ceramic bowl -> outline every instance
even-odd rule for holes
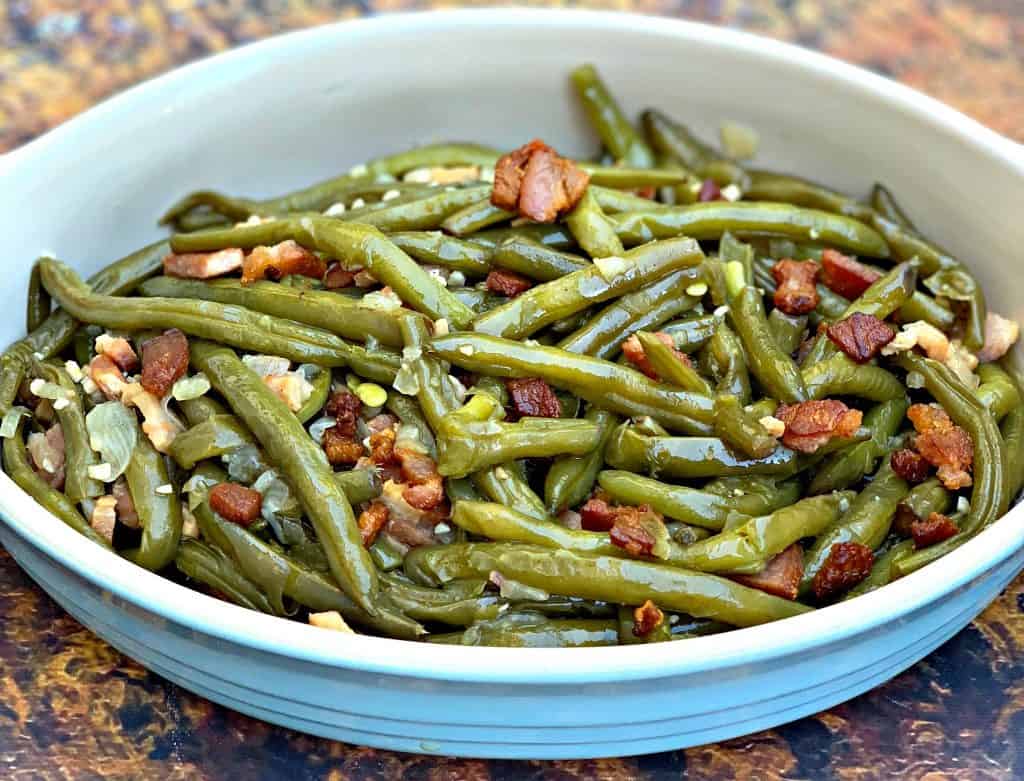
[[[1024,157],[1018,147],[946,106],[882,78],[798,48],[724,29],[640,16],[558,11],[499,10],[388,16],[286,35],[188,66],[117,96],[0,161],[0,231],[7,249],[2,304],[12,315],[0,323],[0,343],[21,337],[23,302],[31,261],[42,252],[54,253],[87,273],[160,235],[154,220],[179,194],[205,185],[250,195],[271,195],[329,176],[374,156],[429,141],[473,139],[510,149],[538,135],[567,153],[591,154],[598,148],[567,85],[568,69],[584,60],[596,63],[629,112],[656,105],[712,137],[723,118],[753,125],[761,134],[760,164],[794,172],[861,194],[877,179],[888,183],[924,230],[968,262],[984,285],[992,308],[1019,319],[1024,315],[1024,275],[1017,264],[1024,241]],[[0,476],[0,540],[25,570],[74,617],[127,655],[190,690],[249,715],[322,736],[397,750],[488,757],[582,757],[653,752],[729,738],[806,716],[857,695],[904,670],[959,631],[1003,589],[1024,563],[1024,511],[1017,509],[942,561],[868,596],[777,623],[679,643],[615,648],[522,650],[436,646],[360,636],[345,636],[247,611],[185,589],[89,544]]]

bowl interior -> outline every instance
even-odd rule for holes
[[[86,274],[161,235],[155,219],[179,195],[202,186],[252,196],[272,195],[334,175],[372,157],[434,140],[471,140],[509,148],[538,136],[568,154],[591,154],[598,149],[566,82],[570,67],[594,61],[631,115],[648,106],[660,108],[714,140],[720,120],[731,119],[756,127],[762,139],[756,165],[793,172],[860,195],[877,179],[891,188],[920,227],[968,263],[984,284],[991,308],[1009,316],[1024,318],[1024,278],[1013,265],[1024,243],[1024,223],[1018,215],[1024,164],[1013,161],[995,134],[915,93],[817,55],[725,30],[663,20],[600,14],[505,11],[388,18],[314,30],[261,43],[176,72],[105,104],[0,163],[0,228],[8,240],[7,276],[0,301],[12,315],[0,323],[0,342],[6,344],[23,335],[22,309],[31,261],[43,252],[65,259]],[[1004,538],[963,551],[956,577],[969,578],[1011,542],[1019,545],[1021,518]],[[935,596],[943,585],[910,577],[896,587],[917,602]],[[0,507],[13,522],[33,513],[6,481]],[[38,531],[43,546],[72,539],[50,518]],[[811,621],[845,624],[858,613],[849,609],[844,618],[806,617]],[[158,591],[151,578],[133,571],[145,594]],[[762,637],[783,643],[787,633],[765,626]]]

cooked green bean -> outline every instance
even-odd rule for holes
[[[312,389],[309,397],[295,413],[300,422],[306,423],[324,407],[330,394],[332,381],[332,374],[330,370],[318,366],[318,370],[311,383]]]
[[[796,351],[803,339],[807,326],[808,318],[804,316],[794,316],[786,314],[778,309],[773,309],[767,319],[769,330],[778,347],[783,353],[791,355]]]
[[[558,279],[568,274],[585,269],[592,265],[584,258],[549,247],[526,236],[510,235],[497,244],[493,251],[492,261],[495,266],[508,269],[532,279],[546,282]]]
[[[870,199],[871,206],[878,214],[902,228],[916,232],[916,228],[910,219],[904,212],[890,191],[883,184],[877,183],[872,188]]]
[[[493,205],[490,200],[490,194],[488,193],[482,197],[469,203],[455,211],[448,214],[439,226],[449,233],[459,237],[470,235],[484,229],[509,220],[515,217],[514,213]]]
[[[762,299],[756,288],[747,285],[732,302],[729,309],[729,319],[743,345],[745,356],[750,369],[762,387],[773,397],[786,402],[799,402],[808,399],[807,389],[799,369],[790,356],[781,350],[775,341],[768,326]]]
[[[933,477],[912,488],[902,503],[920,519],[926,519],[933,513],[947,513],[954,502],[952,496],[938,479]]]
[[[596,446],[591,453],[578,456],[562,456],[554,461],[547,473],[544,487],[545,505],[549,513],[556,514],[565,509],[578,505],[590,494],[604,461],[604,450],[618,422],[618,418],[613,414],[590,404],[583,418],[594,423],[599,427],[600,437]]]
[[[747,412],[736,396],[723,394],[716,397],[714,428],[715,434],[735,452],[753,458],[763,458],[769,456],[778,446],[777,440],[766,431],[754,414]]]
[[[618,470],[603,470],[598,475],[598,481],[602,489],[618,502],[630,505],[648,504],[667,518],[714,531],[719,531],[731,515],[746,515],[738,506],[734,497],[721,496],[685,486],[667,484],[626,471]]]
[[[618,637],[617,622],[605,619],[550,619],[526,613],[505,615],[493,621],[481,621],[462,632],[428,635],[427,642],[454,645],[523,648],[573,648],[615,645]]]
[[[277,614],[267,597],[257,585],[243,574],[224,552],[212,546],[195,539],[185,539],[177,550],[174,561],[177,569],[190,578],[226,596],[234,603],[248,609],[270,614]]]
[[[135,450],[125,472],[128,487],[142,530],[142,537],[138,548],[120,552],[140,566],[153,571],[161,570],[174,560],[182,532],[182,511],[177,492],[170,481],[163,456],[155,449],[146,436],[139,434]]]
[[[438,231],[428,231],[422,232],[411,231],[390,233],[389,238],[401,249],[418,261],[474,276],[485,276],[491,268],[491,252],[475,243],[446,235]]]
[[[227,414],[213,416],[183,432],[179,433],[172,442],[169,453],[178,465],[184,469],[190,469],[199,461],[224,455],[233,452],[242,446],[254,444],[254,439],[246,427],[234,415]]]
[[[580,246],[593,258],[601,258],[613,256],[622,256],[624,249],[611,224],[589,188],[574,209],[567,216],[566,223]]]
[[[760,170],[749,170],[749,184],[744,191],[744,197],[754,201],[769,201],[786,203],[848,216],[861,221],[870,221],[872,214],[871,207],[842,194],[806,180],[790,175]]]
[[[887,370],[870,364],[858,365],[841,353],[837,353],[822,361],[811,364],[801,372],[810,399],[822,399],[839,395],[856,396],[877,402],[882,402],[902,398],[905,393],[904,386],[897,377]]]
[[[705,346],[701,356],[701,365],[715,380],[718,392],[735,396],[745,403],[749,401],[751,396],[751,388],[747,364],[744,354],[744,347],[738,336],[723,322],[718,322]]]
[[[983,406],[989,410],[997,422],[1019,405],[1021,400],[1019,390],[1009,374],[996,364],[987,363],[979,366],[977,370],[981,383],[977,390],[976,396]]]
[[[665,344],[652,333],[643,331],[637,331],[636,335],[644,350],[645,356],[656,374],[665,382],[689,391],[711,395],[712,391],[710,384],[691,366],[678,358],[673,348]]]
[[[720,320],[713,315],[695,314],[666,324],[658,329],[671,336],[675,347],[682,352],[689,354],[695,352],[705,345],[711,338],[719,326]]]
[[[588,64],[574,69],[571,74],[572,83],[592,126],[611,155],[627,165],[650,169],[654,162],[653,153],[626,117],[593,66]]]
[[[51,299],[41,282],[38,261],[31,269],[27,295],[26,312],[26,330],[30,332],[34,331],[42,325],[50,315],[52,304]]]

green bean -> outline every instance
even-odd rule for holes
[[[849,508],[832,528],[817,538],[805,557],[805,568],[801,588],[802,593],[809,591],[815,577],[821,569],[835,544],[846,542],[857,542],[873,550],[879,547],[889,532],[898,504],[905,499],[909,491],[908,483],[891,469],[890,460],[886,459],[868,486],[849,504]]]
[[[800,344],[806,331],[808,318],[804,316],[794,316],[788,315],[778,309],[773,309],[768,316],[767,320],[770,333],[781,351],[791,355],[796,351]]]
[[[883,586],[887,585],[898,576],[894,566],[895,562],[913,552],[913,540],[905,540],[891,546],[888,550],[875,557],[875,561],[869,574],[865,579],[851,589],[842,598],[842,602],[873,591]]]
[[[140,287],[141,295],[149,297],[196,299],[241,307],[277,317],[292,320],[322,329],[346,338],[361,341],[371,337],[382,344],[394,347],[402,345],[398,319],[395,312],[364,305],[358,300],[334,292],[317,290],[301,290],[278,283],[266,281],[243,284],[238,280],[228,279],[211,281],[187,280],[160,276],[144,282]]]
[[[702,491],[726,498],[734,511],[725,520],[736,515],[747,516],[758,516],[772,513],[776,510],[796,502],[801,497],[801,487],[798,479],[790,479],[779,482],[776,478],[754,475],[746,475],[731,477],[720,477],[706,483]]]
[[[977,370],[981,383],[976,392],[976,397],[984,407],[988,409],[997,422],[1013,409],[1020,405],[1021,398],[1018,388],[1009,374],[996,364],[992,363],[980,364]]]
[[[545,503],[548,513],[555,514],[579,504],[589,495],[603,463],[604,450],[618,422],[618,418],[611,413],[589,404],[584,419],[594,423],[599,427],[600,435],[597,445],[592,452],[581,456],[562,456],[554,461],[547,473],[544,487]]]
[[[864,415],[863,425],[872,431],[871,439],[857,444],[841,451],[827,460],[816,469],[808,489],[809,494],[820,494],[843,489],[855,484],[868,474],[874,471],[876,462],[891,449],[890,440],[897,432],[910,404],[905,396],[879,403]]]
[[[404,303],[434,319],[445,318],[455,327],[464,328],[473,318],[473,312],[458,300],[440,283],[373,226],[341,222],[323,216],[305,216],[277,219],[266,223],[174,236],[170,242],[175,252],[198,252],[233,247],[250,248],[261,245],[272,245],[290,239],[311,250],[317,251],[367,270],[383,284],[391,287]],[[402,226],[405,231],[414,228]]]
[[[696,266],[703,260],[703,254],[696,242],[686,238],[652,244],[626,253],[623,258],[611,259],[532,288],[501,306],[477,318],[472,325],[476,332],[513,339],[523,339],[550,324],[593,305],[635,290],[657,280],[678,269]]]
[[[524,648],[573,648],[615,645],[618,635],[616,621],[604,619],[549,619],[528,614],[502,616],[494,621],[476,623],[463,632],[443,634],[433,634],[427,637],[427,642],[452,645]]]
[[[549,517],[544,503],[531,488],[523,476],[517,464],[508,463],[477,472],[472,475],[473,484],[489,499],[494,502],[516,508],[521,512],[533,518],[543,520]]]
[[[670,428],[699,434],[709,432],[714,403],[710,397],[676,390],[650,380],[641,373],[610,362],[571,353],[557,348],[527,345],[523,343],[482,334],[453,334],[435,338],[431,343],[432,350],[442,358],[469,371],[504,377],[537,377],[610,411],[631,416],[649,415]]]
[[[581,247],[593,258],[600,258],[612,256],[621,256],[625,250],[605,214],[588,188],[576,206],[566,217],[566,223]]]
[[[346,496],[352,506],[358,505],[378,497],[381,492],[381,480],[375,469],[371,467],[365,468],[356,468],[346,471],[334,473],[334,481]]]
[[[571,352],[589,355],[604,359],[612,358],[632,331],[657,327],[667,320],[696,306],[700,299],[685,292],[697,281],[697,269],[683,269],[667,275],[661,279],[637,290],[622,296],[608,305],[558,344],[559,348]]]
[[[469,543],[413,549],[407,557],[405,567],[408,573],[427,582],[444,582],[457,577],[485,576],[494,571],[532,587],[555,593],[626,604],[642,604],[649,598],[664,609],[680,611],[699,618],[712,618],[737,626],[750,626],[807,612],[810,608],[741,585],[725,578],[692,572],[668,565],[606,556],[592,556],[525,545],[498,543]]]
[[[416,400],[412,398],[389,390],[386,406],[390,411],[396,415],[401,423],[415,431],[415,438],[424,446],[431,457],[436,457],[436,445],[433,433]]]
[[[600,439],[600,431],[597,425],[589,421],[567,419],[525,418],[516,423],[500,423],[496,421],[443,422],[438,434],[438,471],[445,476],[464,476],[482,469],[525,457],[547,457],[565,454],[583,455],[595,448]]]
[[[945,332],[952,330],[956,322],[956,317],[945,304],[921,291],[915,291],[910,299],[901,306],[898,311],[899,319],[903,322],[914,322],[922,320]]]
[[[455,591],[432,589],[414,584],[394,574],[390,573],[382,576],[383,593],[408,617],[420,621],[429,621],[464,627],[478,622],[497,618],[509,606],[506,601],[494,595],[484,594],[463,595]],[[479,590],[483,591],[483,581]]]
[[[387,202],[367,213],[347,212],[341,219],[375,227],[384,232],[437,230],[441,228],[460,236],[473,230],[483,228],[507,218],[508,213],[491,206],[489,202],[491,186],[487,184],[474,184],[463,187],[441,190],[407,202],[402,202],[398,199]],[[461,224],[455,225],[452,221],[458,215],[465,215]],[[466,207],[472,207],[473,211],[467,216]],[[482,204],[484,212],[479,211]]]
[[[25,420],[18,421],[16,430],[12,436],[4,438],[2,447],[4,469],[13,482],[46,510],[79,533],[105,548],[111,548],[110,543],[94,530],[64,493],[49,485],[33,468],[28,459],[23,433]]]
[[[612,437],[605,451],[605,459],[613,468],[636,472],[643,471],[652,476],[689,479],[751,474],[790,475],[796,470],[796,454],[783,446],[764,458],[742,458],[733,453],[721,439],[709,437],[645,437],[621,425]]]
[[[51,298],[41,283],[38,261],[31,269],[27,295],[26,312],[26,330],[30,332],[34,331],[42,325],[50,315],[51,309]]]
[[[696,171],[704,167],[709,160],[718,156],[715,150],[695,137],[687,128],[658,111],[648,109],[641,114],[641,124],[654,150],[676,160],[685,168]]]
[[[841,317],[844,319],[856,313],[871,315],[883,321],[910,299],[915,287],[917,278],[916,268],[913,263],[905,262],[894,267],[870,286],[859,298],[851,302]],[[814,366],[838,351],[825,334],[820,334],[804,359],[803,366]]]
[[[473,276],[486,276],[491,266],[491,252],[475,243],[448,236],[438,231],[417,232],[416,231],[389,233],[389,239],[405,252],[418,261]]]
[[[332,381],[332,374],[329,368],[318,367],[319,371],[312,380],[312,391],[309,397],[295,413],[300,422],[306,423],[324,407],[330,394]]]
[[[744,352],[751,371],[769,395],[787,403],[805,401],[808,397],[804,381],[799,370],[790,356],[780,350],[769,329],[760,293],[753,286],[746,286],[732,302],[729,311],[729,318],[744,347]]]
[[[687,180],[686,174],[674,168],[666,169],[628,167],[616,165],[604,166],[580,160],[577,165],[589,174],[591,184],[607,189],[618,188],[622,190],[650,187],[658,187],[683,183]],[[654,203],[649,199],[645,199],[649,204]]]
[[[509,236],[517,236],[530,239],[549,247],[565,250],[575,247],[575,242],[571,234],[565,226],[560,224],[528,224],[515,227],[504,227],[477,232],[469,240],[485,248],[492,248]]]
[[[851,491],[806,498],[767,516],[756,517],[719,534],[681,549],[673,564],[702,572],[754,574],[761,571],[769,559],[805,537],[816,537],[835,523],[854,495]]]
[[[277,610],[283,611],[282,597],[286,596],[313,611],[336,610],[345,618],[359,625],[378,630],[390,636],[411,639],[424,634],[424,630],[416,621],[401,615],[387,603],[378,613],[368,613],[324,575],[301,564],[275,546],[265,542],[243,527],[224,520],[203,503],[196,508],[195,515],[204,537],[212,541],[235,562],[243,574],[261,587]]]
[[[736,396],[723,394],[716,397],[714,428],[715,434],[736,453],[753,458],[763,458],[769,456],[778,446],[777,440],[768,433],[753,414],[747,412]]]
[[[691,366],[680,360],[673,349],[662,342],[652,333],[637,330],[636,335],[643,348],[646,358],[657,375],[665,382],[689,391],[711,395],[712,391],[710,384]]]
[[[416,357],[407,363],[414,378],[417,399],[426,420],[433,431],[438,431],[445,416],[456,409],[458,405],[447,370],[433,356],[422,354],[428,347],[430,338],[426,326],[420,318],[406,317],[400,325],[405,343],[405,351]]]
[[[1007,491],[1011,501],[1016,500],[1024,480],[1024,408],[1018,406],[1009,412],[1002,422],[1001,433],[1004,440],[1006,456],[1006,471],[1008,486]]]
[[[122,555],[140,566],[153,571],[160,571],[174,560],[181,537],[183,520],[180,502],[176,491],[170,480],[163,456],[154,448],[147,437],[140,434],[125,473],[127,484],[142,530],[142,535],[139,547],[131,550],[122,551]]]
[[[570,74],[573,85],[592,126],[611,155],[624,164],[641,168],[651,168],[654,162],[654,154],[627,119],[593,66],[588,64],[574,69]]]
[[[894,258],[903,262],[916,259],[921,270],[926,276],[945,269],[955,269],[969,275],[960,262],[936,246],[931,244],[916,234],[881,216],[876,214],[872,221],[873,227],[883,236],[890,247]],[[980,284],[974,283],[967,301],[968,319],[964,336],[964,343],[969,349],[977,350],[984,345],[984,326],[987,310],[983,291]]]
[[[594,197],[598,205],[606,215],[623,212],[629,212],[661,207],[662,205],[647,198],[625,190],[603,187],[596,184],[591,180],[588,190]],[[652,172],[646,171],[647,175]]]
[[[841,353],[836,353],[826,360],[810,365],[801,372],[808,392],[808,397],[812,399],[822,399],[838,395],[856,396],[877,402],[882,402],[902,398],[905,393],[903,385],[891,372],[870,364],[858,365]]]
[[[926,519],[933,513],[944,513],[948,512],[953,503],[952,496],[936,477],[932,477],[911,489],[903,503],[915,516],[921,519]]]
[[[272,615],[277,614],[270,602],[260,588],[243,574],[225,553],[212,546],[194,539],[185,539],[179,547],[174,560],[176,568],[191,579],[209,587],[213,590],[228,597],[234,603],[245,608]]]
[[[399,569],[402,565],[407,548],[404,544],[396,540],[385,532],[379,535],[369,549],[370,556],[378,570],[382,573],[387,573]]]
[[[512,234],[498,243],[493,252],[493,265],[508,269],[533,279],[546,282],[556,280],[568,274],[589,268],[591,264],[581,257],[554,249],[527,237]]]
[[[769,201],[786,203],[848,216],[861,221],[870,221],[872,214],[871,207],[847,196],[814,183],[794,176],[761,170],[749,170],[750,182],[744,193],[744,198],[754,201]]]
[[[483,197],[468,204],[454,212],[449,213],[440,225],[445,231],[456,236],[466,236],[487,228],[510,220],[515,217],[515,213],[493,205],[490,200],[490,193]]]
[[[230,414],[225,406],[208,395],[204,395],[196,398],[178,402],[181,409],[189,425],[195,426],[215,416]]]
[[[17,342],[9,346],[0,358],[0,414],[6,413],[10,409],[30,360],[38,354],[45,360],[61,352],[70,342],[79,326],[66,311],[57,310],[50,314],[42,325]],[[89,279],[89,284],[98,294],[121,295],[129,292],[147,277],[158,271],[169,248],[166,240],[147,246],[107,266]]]
[[[873,186],[870,198],[871,206],[875,211],[887,220],[906,230],[917,232],[914,224],[902,209],[892,194],[884,185],[877,183]]]
[[[734,499],[684,486],[671,485],[625,471],[617,470],[603,470],[598,475],[598,484],[617,502],[628,505],[649,504],[651,508],[669,518],[691,525],[719,532],[730,516],[743,513],[738,510]]]
[[[382,612],[376,603],[377,579],[372,562],[362,544],[361,536],[347,498],[337,483],[323,453],[307,434],[293,414],[231,350],[200,342],[191,345],[191,359],[206,374],[214,387],[226,399],[236,415],[247,425],[294,491],[324,548],[332,573],[344,591],[369,614],[375,616]]]
[[[870,227],[849,217],[790,205],[761,202],[727,202],[717,201],[618,214],[609,218],[623,243],[629,245],[685,235],[699,240],[716,240],[728,232],[740,235],[779,235],[801,240],[818,240],[843,250],[875,257],[888,257],[888,248],[882,236]]]
[[[280,355],[298,362],[311,362],[326,366],[350,366],[360,374],[376,380],[392,381],[398,364],[398,355],[381,350],[372,350],[350,344],[326,331],[268,315],[259,314],[238,306],[209,302],[159,298],[139,299],[105,296],[93,293],[70,268],[58,261],[46,260],[42,264],[43,279],[63,308],[80,319],[102,324],[106,327],[130,330],[144,328],[178,328],[189,335],[214,339],[227,344],[256,352]]]
[[[694,173],[683,166],[673,157],[662,153],[656,153],[656,167],[666,170],[676,172],[684,179],[680,184],[672,186],[666,186],[659,189],[659,200],[667,205],[682,205],[696,202],[702,183],[701,179]]]
[[[169,454],[182,469],[191,469],[199,461],[224,455],[233,452],[241,447],[254,444],[254,439],[246,427],[234,415],[227,414],[213,416],[177,435],[171,444]]]
[[[990,413],[945,365],[932,360],[904,352],[898,359],[899,365],[906,370],[918,372],[924,378],[925,388],[958,426],[964,428],[971,437],[974,446],[973,465],[974,477],[970,509],[957,535],[899,560],[894,564],[901,575],[914,571],[954,549],[995,520],[1005,512],[1011,498],[1009,489],[1014,478],[1006,473],[1007,459],[1000,431]]]
[[[688,354],[695,352],[705,345],[712,337],[719,325],[719,320],[714,315],[696,314],[664,325],[660,330],[672,337],[676,349]]]

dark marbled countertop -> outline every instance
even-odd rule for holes
[[[98,639],[64,613],[0,551],[0,777],[14,779],[228,778],[433,779],[674,779],[678,778],[745,779],[1024,779],[1024,576],[1019,579],[968,628],[913,668],[870,693],[821,714],[773,730],[719,744],[637,758],[554,762],[488,762],[397,754],[313,738],[247,718],[195,696],[151,674]],[[354,3],[303,0],[9,0],[0,7],[0,151],[12,149],[112,93],[189,60],[278,32],[362,15],[431,6],[403,0],[360,0]],[[858,63],[934,95],[1017,140],[1024,141],[1024,3],[1019,0],[620,0],[581,4],[710,21],[797,42]]]

